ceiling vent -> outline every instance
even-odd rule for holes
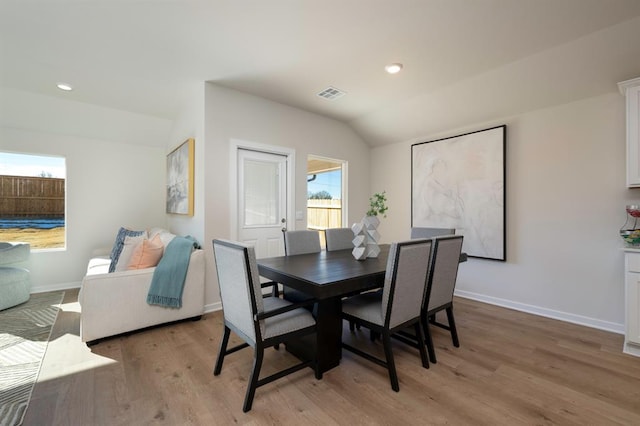
[[[329,87],[318,93],[317,96],[324,98],[328,100],[334,100],[341,97],[347,93],[345,92],[344,92],[339,89],[329,86]]]

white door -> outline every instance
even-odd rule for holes
[[[287,220],[287,156],[276,154],[244,149],[238,149],[238,237],[240,241],[254,245],[257,258],[279,256],[284,255],[284,246],[282,228],[286,226]]]

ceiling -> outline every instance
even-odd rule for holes
[[[615,90],[616,81],[640,76],[640,0],[152,0],[0,0],[0,86],[169,119],[176,118],[197,86],[207,81],[344,121],[373,146],[402,141],[540,107],[567,102]],[[316,95],[329,85],[345,91],[346,95],[331,102]],[[395,76],[385,73],[384,66],[392,62],[403,62],[404,70]],[[54,86],[63,80],[75,88],[66,94]]]

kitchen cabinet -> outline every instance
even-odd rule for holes
[[[626,134],[627,180],[627,188],[640,187],[640,77],[633,79],[618,83],[619,88],[626,99]]]

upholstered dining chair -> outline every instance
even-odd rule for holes
[[[243,408],[244,413],[251,409],[256,389],[277,379],[310,366],[314,367],[316,379],[321,379],[322,375],[316,360],[304,361],[293,366],[264,378],[259,378],[265,348],[276,345],[300,336],[315,333],[317,324],[310,312],[302,307],[314,301],[293,303],[274,297],[268,297],[263,299],[254,248],[237,242],[215,239],[213,245],[224,318],[224,332],[214,370],[214,375],[220,375],[225,356],[249,346],[254,348],[253,368],[248,383]],[[246,342],[231,348],[227,348],[231,330]]]
[[[412,326],[419,341],[418,347],[423,367],[429,368],[423,333],[421,318],[422,303],[426,289],[432,241],[425,239],[395,243],[391,245],[388,258],[382,297],[375,293],[365,293],[342,300],[342,318],[361,325],[382,336],[385,361],[343,342],[344,348],[388,369],[392,389],[399,392],[399,384],[390,339],[391,335],[401,329]]]
[[[319,233],[318,231],[310,230],[300,230],[290,231],[283,231],[284,235],[285,253],[287,256],[321,252],[321,247]]]
[[[422,238],[430,238],[438,236],[449,235],[455,235],[455,228],[445,228],[423,227],[411,227],[411,239]]]
[[[351,228],[329,228],[325,230],[326,251],[334,251],[354,248],[353,240],[355,236]],[[351,331],[354,331],[356,327],[360,330],[360,325],[350,321],[349,326]]]
[[[325,230],[326,250],[329,251],[334,251],[338,250],[351,249],[354,247],[353,243],[354,235],[353,231],[349,228],[330,228]]]
[[[433,249],[431,270],[422,314],[422,322],[425,333],[430,362],[437,363],[434,346],[429,328],[430,324],[443,328],[450,331],[453,345],[459,348],[459,341],[453,311],[453,298],[463,242],[463,235],[447,235],[433,238]],[[436,314],[442,310],[446,311],[448,325],[436,321]]]
[[[319,232],[312,230],[301,230],[289,231],[283,231],[285,251],[285,255],[289,256],[313,253],[318,253],[322,250],[321,248]],[[296,302],[310,298],[307,294],[283,285],[283,297],[288,300]]]

